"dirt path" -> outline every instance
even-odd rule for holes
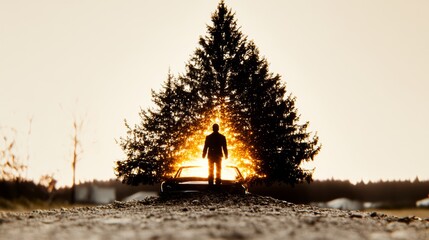
[[[303,205],[296,205],[271,198],[252,195],[241,196],[218,194],[195,194],[191,195],[166,198],[150,198],[143,201],[133,202],[117,202],[105,206],[49,210],[41,210],[19,213],[0,213],[0,239],[59,239],[63,240],[74,239],[176,239],[355,239],[429,239],[429,219],[420,219],[413,217],[399,218],[376,213],[370,213],[324,209]]]

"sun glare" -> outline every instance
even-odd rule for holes
[[[207,160],[204,160],[200,159],[206,164],[202,165],[186,165],[189,166],[194,166],[196,167],[184,168],[181,170],[180,177],[196,177],[207,178],[208,176],[208,171]],[[229,165],[222,164],[222,172],[221,179],[224,180],[235,180],[239,177],[234,167],[228,167]]]
[[[222,159],[222,178],[224,179],[232,177],[231,174],[236,174],[231,171],[226,170],[226,166],[237,166],[244,178],[256,175],[255,168],[255,160],[251,158],[247,145],[237,139],[238,133],[232,131],[231,125],[227,117],[216,117],[206,122],[204,129],[197,130],[194,135],[189,138],[177,155],[177,160],[174,166],[176,170],[182,166],[201,166],[204,168],[199,168],[199,176],[204,177],[208,177],[208,160],[201,157],[203,150],[205,138],[208,134],[212,133],[212,126],[215,122],[220,125],[220,133],[226,137],[229,156],[229,159]]]

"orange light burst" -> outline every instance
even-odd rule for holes
[[[182,177],[185,176],[197,177],[206,178],[208,177],[208,171],[207,160],[205,160],[201,159],[201,161],[205,164],[199,165],[198,163],[189,165],[187,163],[187,166],[196,166],[194,169],[194,167],[182,169],[181,174]],[[237,171],[236,173],[235,168],[228,167],[224,166],[222,166],[222,172],[221,179],[224,180],[236,180],[238,176],[237,175]]]
[[[219,124],[220,128],[219,132],[226,137],[229,156],[229,159],[222,159],[222,178],[227,177],[228,172],[224,171],[225,167],[229,165],[238,167],[244,178],[250,177],[256,175],[255,169],[256,165],[256,161],[251,158],[247,145],[237,139],[239,134],[233,131],[230,122],[226,117],[221,118],[216,116],[205,123],[203,129],[193,131],[196,133],[188,138],[183,147],[177,152],[176,157],[177,160],[173,167],[177,169],[182,166],[204,166],[200,169],[201,173],[197,175],[207,177],[208,173],[207,167],[208,163],[208,159],[202,159],[202,154],[204,145],[205,137],[211,133],[212,133],[212,125],[215,123]]]

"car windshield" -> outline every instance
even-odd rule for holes
[[[208,168],[206,167],[183,167],[178,173],[177,178],[196,177],[208,178]],[[226,180],[237,180],[239,177],[239,173],[238,173],[236,168],[234,167],[224,167],[223,169],[222,167],[221,179]]]

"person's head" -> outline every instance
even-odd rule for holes
[[[213,132],[219,132],[219,125],[217,124],[213,124],[212,129],[213,127]]]

